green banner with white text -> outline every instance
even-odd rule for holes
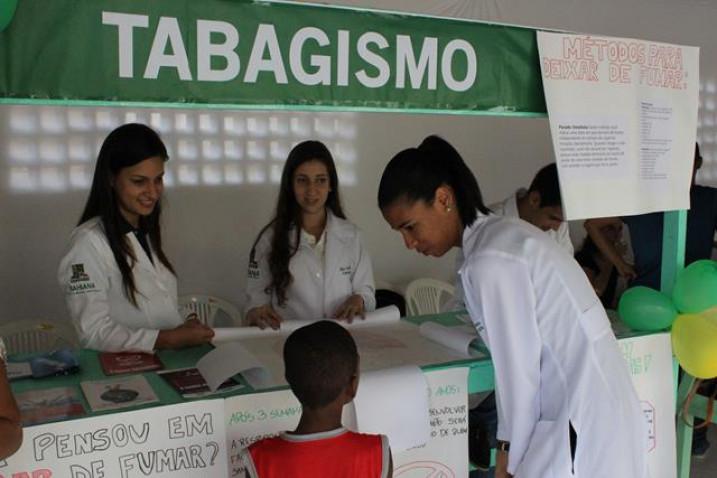
[[[48,0],[19,0],[14,16],[0,36],[0,103],[36,101],[117,102],[234,105],[265,107],[313,107],[347,109],[447,110],[507,114],[542,114],[546,112],[534,29],[465,21],[298,4],[253,2],[234,0]]]

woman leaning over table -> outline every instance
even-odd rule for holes
[[[378,204],[387,223],[402,235],[407,248],[439,258],[454,247],[462,248],[465,260],[460,272],[468,314],[489,349],[495,372],[499,447],[495,477],[538,478],[588,477],[593,478],[647,478],[647,426],[627,367],[602,305],[579,265],[543,232],[523,221],[492,215],[484,205],[476,179],[455,149],[442,138],[430,136],[417,147],[399,152],[384,169],[378,192]]]

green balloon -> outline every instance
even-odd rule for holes
[[[16,8],[17,4],[17,0],[0,0],[0,33],[8,26],[12,19],[14,15]]]
[[[694,262],[678,273],[672,295],[674,303],[678,310],[682,313],[698,313],[717,306],[717,262],[706,259]]]
[[[642,286],[636,286],[625,291],[619,300],[618,311],[619,315],[623,322],[633,329],[641,331],[653,331],[665,329],[671,326],[677,315],[677,311],[669,296],[653,289]]]

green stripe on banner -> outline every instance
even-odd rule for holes
[[[43,102],[50,100],[89,102],[169,103],[306,109],[311,108],[435,112],[439,110],[495,114],[545,115],[545,108],[534,29],[427,17],[294,4],[247,2],[235,0],[155,0],[146,3],[127,0],[20,0],[13,21],[0,35],[0,96],[2,103]]]

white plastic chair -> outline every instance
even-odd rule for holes
[[[46,353],[65,348],[74,349],[80,347],[73,328],[68,324],[50,321],[30,320],[19,320],[0,325],[0,336],[3,340],[8,350],[8,354]]]
[[[189,312],[197,313],[198,320],[208,326],[213,327],[216,323],[227,322],[217,319],[224,315],[229,318],[231,323],[221,325],[237,326],[241,326],[241,314],[236,306],[225,300],[214,296],[198,294],[181,295],[178,300],[180,306],[185,308]]]
[[[415,280],[408,284],[405,295],[408,316],[413,316],[431,314],[436,314],[441,312],[441,306],[453,297],[455,290],[454,286],[445,282],[430,278],[423,278]]]

